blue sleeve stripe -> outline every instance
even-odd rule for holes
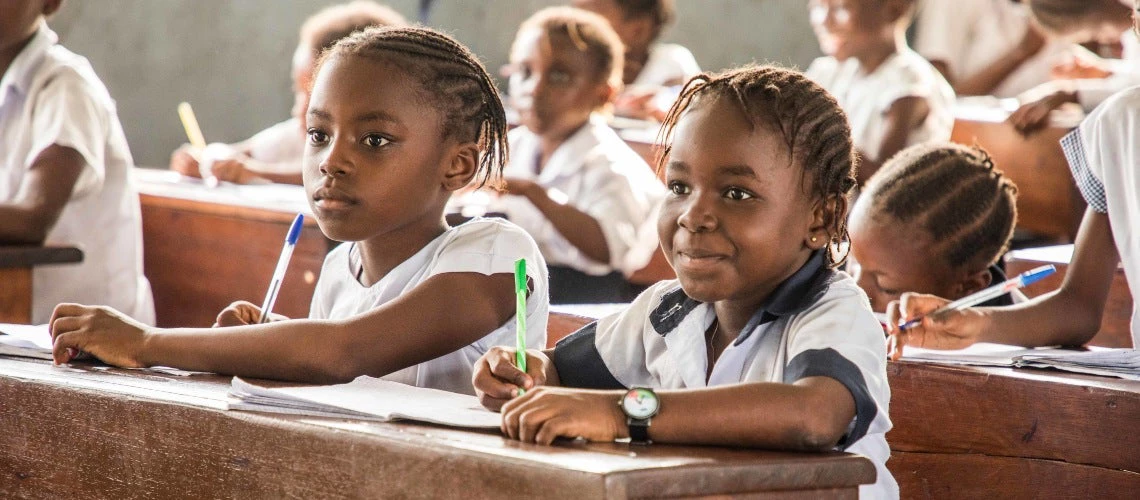
[[[558,342],[553,351],[552,360],[558,373],[561,385],[567,387],[594,389],[627,389],[612,374],[597,349],[595,342],[597,323],[596,321],[585,326]]]
[[[839,442],[839,448],[844,449],[865,436],[871,424],[877,415],[877,406],[867,387],[863,374],[856,365],[832,348],[802,351],[790,361],[784,371],[784,382],[789,384],[804,378],[819,376],[835,379],[846,387],[851,393],[854,399],[856,408],[856,421],[849,431]]]

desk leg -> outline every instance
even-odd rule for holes
[[[0,322],[7,323],[22,323],[26,324],[31,322],[32,296],[32,268],[6,268],[0,270]]]

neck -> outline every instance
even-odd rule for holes
[[[751,318],[760,310],[762,305],[768,300],[775,289],[803,267],[812,255],[811,251],[806,251],[801,255],[797,256],[784,273],[772,280],[766,282],[756,289],[750,291],[745,298],[732,298],[715,302],[713,306],[719,323],[719,335],[728,340],[735,340],[740,334]]]
[[[34,29],[27,37],[20,42],[8,47],[0,48],[0,78],[4,75],[21,52],[31,41],[34,37],[35,31]]]
[[[885,37],[881,39],[879,43],[875,43],[862,53],[855,56],[864,72],[868,74],[872,73],[890,57],[895,54],[900,52],[906,48],[905,33],[901,30],[899,30],[889,39]]]
[[[361,281],[366,287],[376,283],[396,267],[414,255],[434,239],[450,228],[441,216],[432,221],[417,222],[362,241],[358,243],[363,271]],[[442,213],[441,209],[432,213]]]
[[[565,131],[553,132],[540,136],[540,154],[536,171],[540,172],[556,150],[583,127],[588,124],[589,116],[585,121]]]

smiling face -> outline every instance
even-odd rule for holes
[[[327,60],[317,75],[307,113],[308,137],[304,160],[304,183],[320,227],[329,238],[340,241],[361,241],[376,237],[397,238],[402,230],[421,235],[427,228],[440,226],[444,205],[450,192],[445,176],[456,149],[456,140],[443,138],[440,110],[426,104],[419,92],[419,82],[394,63],[374,58],[352,55],[338,55]]]
[[[568,38],[560,34],[550,35],[540,28],[522,30],[518,35],[512,50],[511,61],[513,69],[509,82],[510,99],[520,116],[521,123],[537,135],[563,137],[570,135],[587,121],[592,112],[602,107],[609,99],[612,93],[609,85],[588,51],[578,50]]]
[[[674,132],[670,154],[665,163],[666,181],[669,191],[658,222],[661,244],[685,291],[692,298],[705,302],[730,300],[756,308],[782,282],[806,262],[813,249],[806,244],[815,224],[813,214],[814,199],[809,194],[811,181],[800,166],[791,161],[787,145],[780,134],[766,127],[753,130],[742,112],[730,99],[712,97],[703,102],[694,102],[678,121]]]
[[[810,0],[809,5],[810,20],[822,51],[826,54],[842,61],[866,52],[869,46],[880,43],[885,36],[889,40],[893,35],[895,21],[891,12],[879,4],[884,0]]]

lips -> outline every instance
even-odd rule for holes
[[[718,265],[728,260],[729,255],[704,249],[687,249],[675,251],[676,257],[673,263],[680,268],[688,270],[700,270]]]
[[[320,209],[327,210],[336,210],[348,208],[358,203],[356,199],[341,190],[326,187],[317,190],[312,197],[315,206]]]

